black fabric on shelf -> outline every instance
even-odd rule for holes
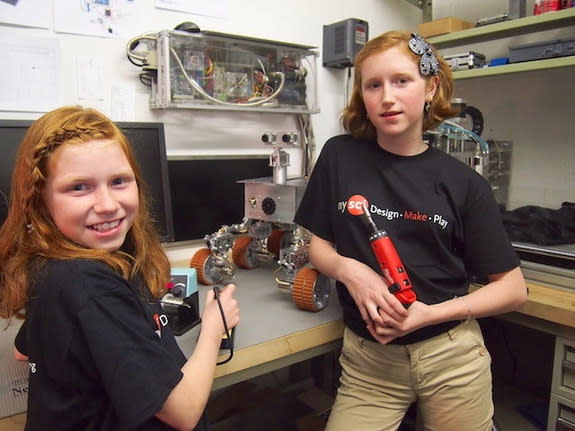
[[[520,207],[514,210],[504,212],[502,215],[504,226],[511,240],[515,241],[531,243],[542,245],[557,245],[575,243],[575,203],[571,202],[563,202],[559,209],[552,209],[536,206],[528,206]]]

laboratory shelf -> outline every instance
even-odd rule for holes
[[[571,8],[564,10],[546,13],[539,15],[504,21],[497,23],[485,25],[429,38],[427,40],[437,48],[446,48],[466,44],[484,42],[502,38],[567,27],[571,25],[575,25],[575,8]]]
[[[533,71],[575,66],[575,56],[569,56],[567,57],[562,57],[547,59],[530,61],[510,64],[499,66],[474,69],[462,70],[453,72],[454,79],[459,80],[471,78],[476,78],[500,75]]]

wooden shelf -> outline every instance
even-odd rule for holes
[[[483,68],[464,70],[454,71],[453,74],[454,79],[459,80],[463,79],[484,77],[508,74],[513,73],[525,72],[575,66],[575,56],[569,56],[567,57],[562,57],[516,63],[499,66]]]
[[[508,37],[564,27],[575,24],[575,8],[572,8],[554,12],[550,12],[539,15],[520,18],[468,29],[434,37],[427,39],[437,48],[444,48],[467,44],[473,42],[475,43],[488,41],[504,37]]]

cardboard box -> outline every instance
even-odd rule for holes
[[[418,31],[421,36],[426,37],[430,37],[462,30],[469,28],[474,27],[473,23],[456,18],[452,17],[448,17],[440,19],[423,23],[418,26]]]

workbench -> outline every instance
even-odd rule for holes
[[[309,313],[298,310],[293,306],[289,294],[276,288],[272,275],[275,268],[273,264],[252,271],[238,270],[237,295],[242,313],[241,323],[236,334],[237,348],[232,361],[217,369],[215,388],[238,382],[321,354],[340,347],[343,325],[334,286],[328,307],[320,313]],[[561,349],[565,340],[575,340],[575,291],[564,288],[551,287],[540,283],[528,281],[529,294],[527,302],[517,311],[497,316],[497,320],[508,322],[549,334],[556,342],[555,353],[551,345],[549,355],[553,356],[558,368],[563,360]],[[506,406],[500,405],[496,399],[496,418],[503,424],[512,423],[511,427],[501,426],[498,431],[518,430],[525,431],[531,430],[523,418],[515,411],[512,417],[504,417],[501,413]],[[185,336],[179,342],[186,355],[191,345]],[[513,391],[506,389],[503,397],[509,406]],[[180,265],[186,265],[188,259],[173,260]],[[551,415],[556,415],[557,406],[550,405]],[[515,389],[520,398],[525,395]],[[533,341],[526,338],[523,342],[529,343]],[[200,286],[200,294],[206,289]],[[550,425],[547,431],[555,430]],[[526,400],[517,400],[518,404]]]
[[[219,388],[297,363],[333,350],[339,348],[344,328],[334,283],[331,292],[327,307],[316,313],[298,309],[291,299],[291,291],[278,288],[274,280],[274,273],[278,265],[272,262],[250,270],[236,269],[236,287],[235,296],[239,303],[241,320],[235,332],[233,357],[231,361],[217,367],[214,388]],[[186,356],[190,356],[193,350],[199,327],[195,328],[176,338],[180,347]],[[199,285],[200,301],[201,309],[206,293],[212,287]],[[220,359],[224,359],[229,352],[225,351]]]

